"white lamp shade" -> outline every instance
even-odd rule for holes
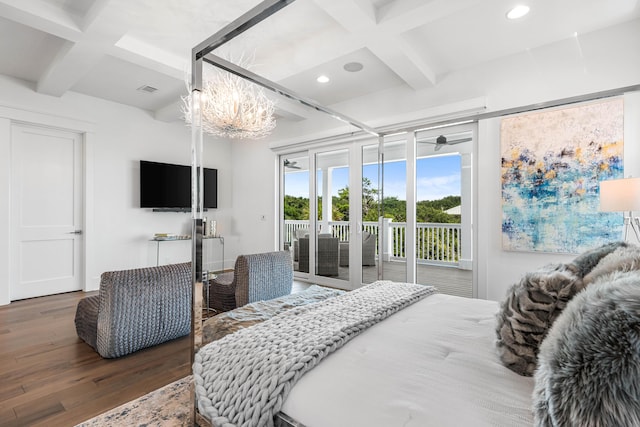
[[[620,179],[600,181],[600,211],[610,212],[627,211],[640,211],[640,178],[625,178]]]

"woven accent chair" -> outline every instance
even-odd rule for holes
[[[192,293],[191,262],[185,263],[119,271],[106,272],[101,275],[100,289],[98,295],[87,297],[79,301],[75,317],[76,330],[79,337],[90,345],[104,358],[115,358],[189,334],[191,329],[191,297]]]
[[[228,311],[252,302],[268,300],[290,294],[292,289],[293,280],[292,259],[289,250],[238,256],[235,263],[234,272],[223,273],[219,275],[209,283],[209,307],[219,311]]]

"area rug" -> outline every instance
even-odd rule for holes
[[[190,384],[193,378],[189,376],[165,386],[130,402],[124,404],[75,426],[78,427],[133,426],[145,426],[170,427],[189,426],[190,410]]]

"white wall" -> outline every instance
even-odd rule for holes
[[[269,148],[268,144],[264,140],[250,141],[241,140],[233,142],[231,159],[233,166],[233,178],[231,204],[233,208],[233,217],[230,222],[230,229],[228,233],[228,266],[233,268],[233,261],[237,255],[265,252],[277,250],[277,241],[275,233],[277,217],[276,212],[277,164],[276,155]]]
[[[10,119],[18,117],[27,122],[86,132],[88,184],[86,190],[88,203],[86,216],[89,222],[85,230],[85,238],[89,241],[85,289],[97,289],[100,275],[103,271],[142,267],[156,264],[156,244],[148,240],[157,232],[191,234],[190,213],[155,213],[148,209],[139,209],[139,159],[190,165],[190,129],[180,122],[168,123],[157,121],[146,111],[70,92],[60,98],[37,94],[28,82],[0,76],[0,201],[0,295],[0,305],[9,303],[9,265],[10,219],[9,215],[10,137]],[[204,166],[218,169],[218,209],[210,211],[205,216],[217,220],[222,234],[231,227],[233,167],[231,160],[231,144],[226,141],[205,140]],[[175,256],[190,259],[190,247]]]

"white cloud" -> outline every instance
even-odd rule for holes
[[[459,196],[461,193],[461,179],[459,174],[451,174],[453,175],[425,178],[420,178],[417,182],[417,200],[437,200],[447,196],[455,195]]]

